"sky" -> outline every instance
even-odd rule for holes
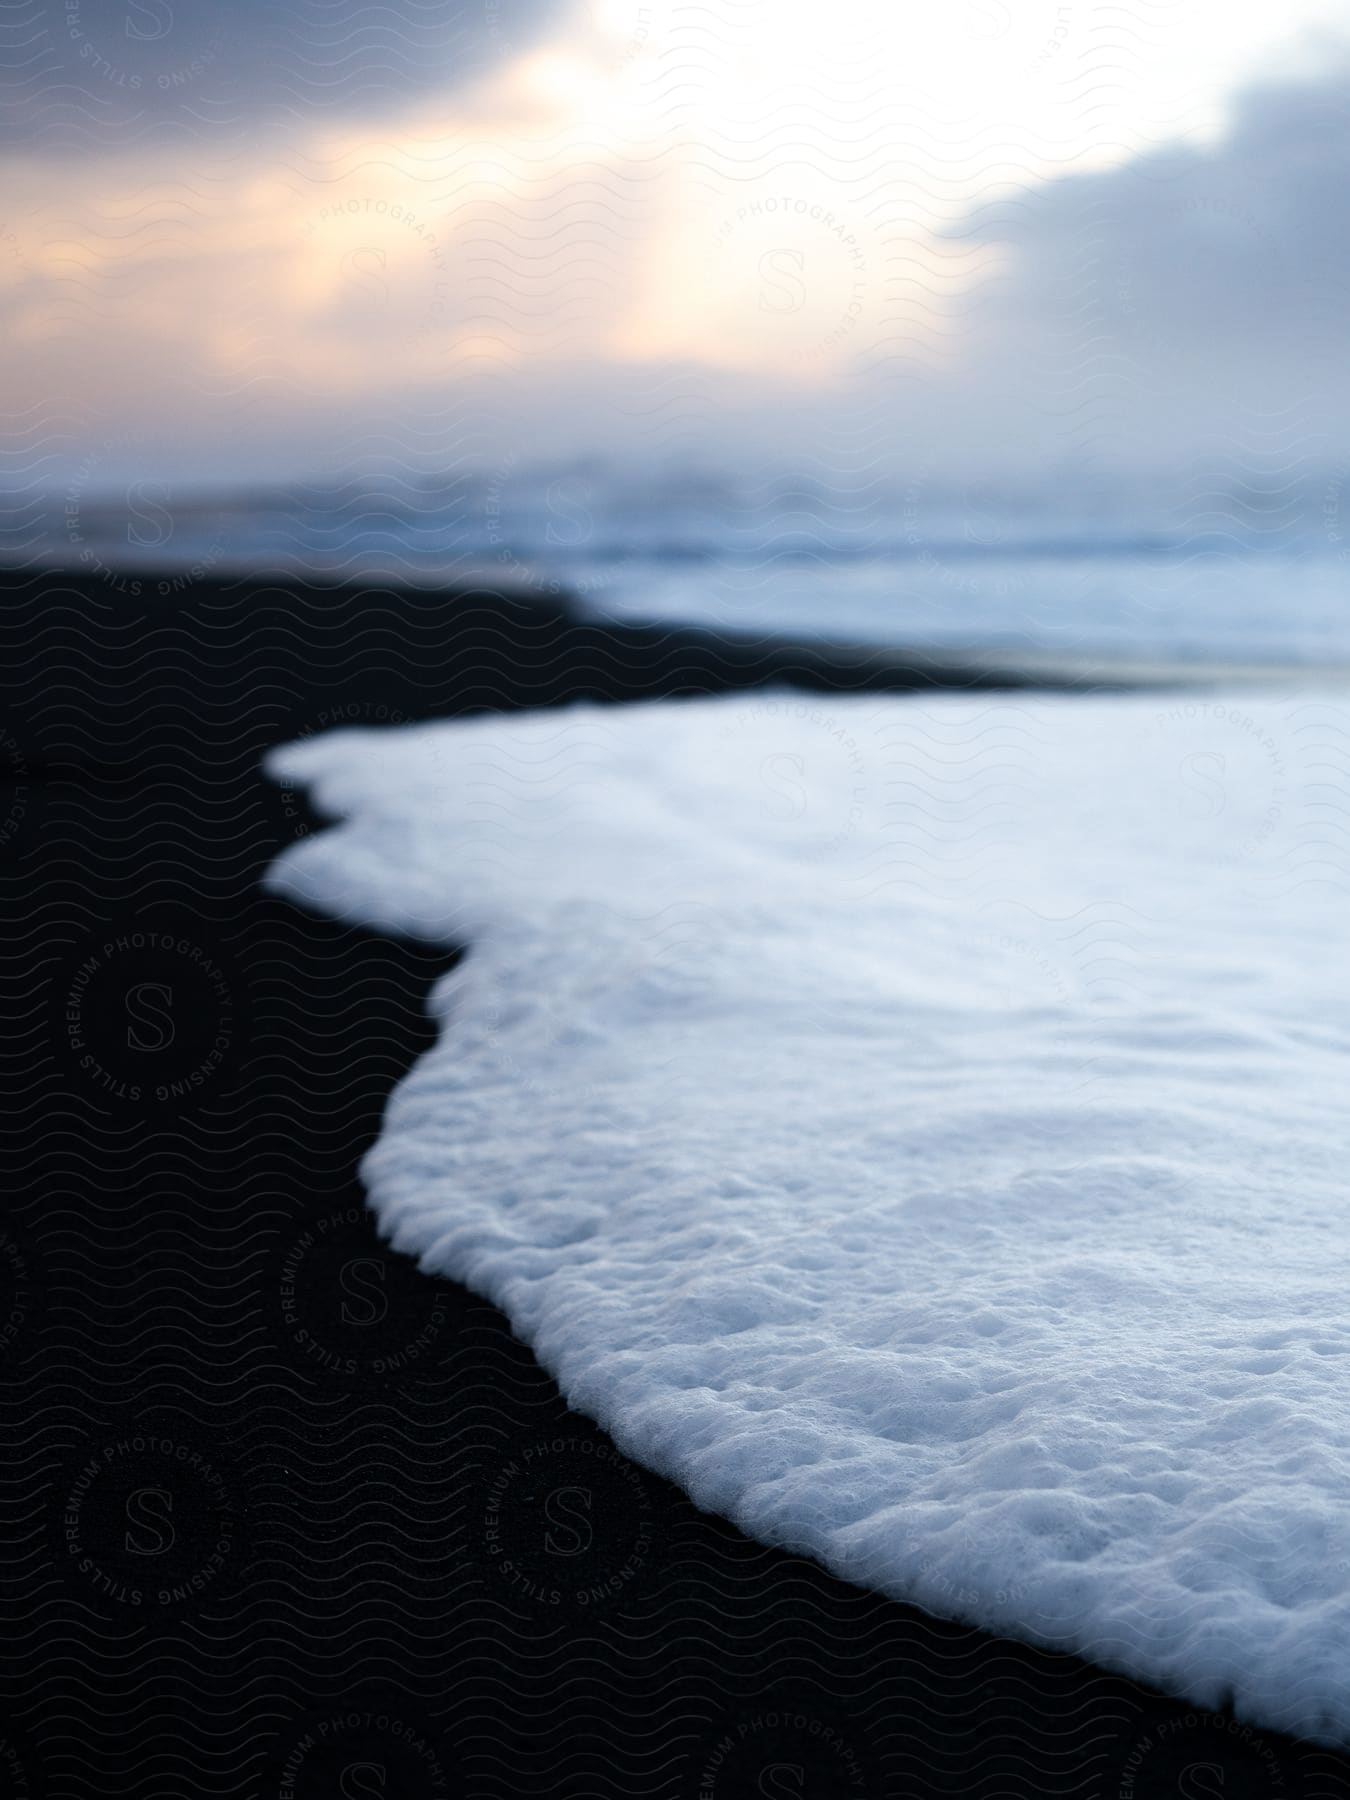
[[[1219,454],[1265,474],[1350,453],[1344,347],[1350,157],[1350,11],[1309,0],[1281,9],[1199,0],[958,0],[946,7],[856,0],[713,0],[713,5],[615,0],[415,0],[221,4],[193,0],[55,0],[18,11],[0,52],[0,323],[12,420],[0,452],[9,489],[149,475],[210,483],[340,479],[381,467],[428,479],[447,468],[581,458],[774,464],[853,488],[879,470],[914,479],[1161,467]]]

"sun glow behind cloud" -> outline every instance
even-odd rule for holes
[[[152,422],[166,384],[208,399],[218,445],[233,407],[240,432],[263,433],[276,410],[318,421],[335,400],[390,405],[474,378],[526,382],[537,415],[593,372],[596,391],[669,364],[816,394],[868,367],[941,378],[961,370],[988,337],[989,301],[1010,259],[996,240],[961,235],[972,209],[1008,202],[1066,174],[1113,168],[1168,142],[1213,143],[1223,130],[1235,85],[1290,51],[1291,33],[1336,19],[1319,0],[1282,13],[1203,0],[1124,8],[1043,0],[964,0],[945,8],[861,0],[730,0],[718,7],[608,0],[569,13],[517,48],[504,36],[497,68],[472,87],[391,114],[224,141],[204,131],[189,154],[160,152],[152,138],[93,167],[11,157],[13,256],[0,259],[0,293],[9,343],[34,352],[9,378],[21,407],[52,391],[53,369],[77,372],[82,405]]]

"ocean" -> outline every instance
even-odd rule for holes
[[[1350,664],[1349,546],[1341,539],[1341,479],[1333,471],[1257,488],[1215,469],[1150,483],[1068,481],[1021,490],[938,486],[921,480],[858,483],[852,491],[786,475],[749,482],[699,469],[625,477],[608,468],[499,466],[434,481],[384,478],[219,494],[185,494],[160,481],[133,481],[115,492],[69,489],[17,510],[6,544],[11,564],[44,541],[51,559],[101,575],[110,587],[149,570],[168,591],[229,574],[380,578],[422,585],[472,583],[573,600],[598,620],[658,620],[733,632],[850,642],[1194,665],[1221,662],[1275,667]]]

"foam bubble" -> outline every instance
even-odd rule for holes
[[[1061,1647],[1276,1727],[1350,1741],[1350,1534],[1343,1110],[1348,1007],[1334,972],[1344,948],[1350,717],[1333,696],[815,698],[779,694],[619,709],[588,708],[310,738],[271,757],[273,775],[306,786],[342,823],[287,850],[269,878],[276,889],[342,918],[472,947],[432,996],[444,1031],[397,1092],[365,1169],[373,1206],[397,1247],[496,1301],[578,1408],[603,1423],[622,1449],[764,1541],[812,1554],[844,1577],[998,1631]]]

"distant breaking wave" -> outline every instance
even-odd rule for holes
[[[1174,662],[1350,665],[1350,603],[1339,487],[1310,482],[1306,492],[1253,497],[1216,481],[1178,498],[1158,492],[957,493],[894,485],[854,503],[803,482],[732,483],[693,473],[628,480],[586,467],[539,471],[508,464],[435,483],[388,480],[210,496],[177,494],[162,483],[136,481],[114,494],[51,496],[48,505],[17,509],[5,534],[5,560],[23,562],[25,551],[89,570],[147,569],[193,576],[268,573],[496,586],[508,591],[572,597],[597,617],[692,623],[727,632],[790,635],[869,644],[991,649]]]

